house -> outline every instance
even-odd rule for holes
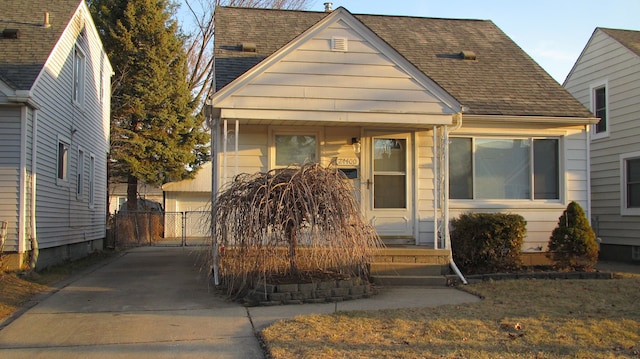
[[[592,223],[597,235],[601,239],[600,258],[607,260],[640,261],[640,186],[640,87],[640,31],[623,30],[604,28],[596,28],[562,85],[601,120],[598,124],[593,125],[590,138],[591,162]]]
[[[211,99],[211,111],[215,132],[214,189],[233,179],[236,174],[262,172],[310,160],[342,169],[358,191],[362,210],[387,245],[448,249],[448,220],[468,211],[521,213],[528,222],[528,233],[523,250],[541,259],[551,233],[568,202],[575,201],[589,209],[588,154],[590,125],[597,121],[589,111],[555,81],[491,21],[352,14],[343,7],[323,12],[217,7],[216,11],[215,66],[215,93]]]
[[[82,256],[102,247],[106,229],[107,172],[106,167],[109,148],[110,98],[110,79],[112,70],[85,2],[80,0],[27,1],[19,0],[4,0],[0,17],[0,127],[0,220],[6,227],[2,236],[4,256],[2,265],[15,268],[28,263],[38,268]]]

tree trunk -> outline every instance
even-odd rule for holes
[[[128,177],[127,190],[127,209],[130,213],[138,210],[137,201],[138,195],[137,191],[138,185],[138,178],[130,174]]]

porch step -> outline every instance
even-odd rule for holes
[[[385,286],[446,286],[448,282],[446,276],[450,274],[449,261],[450,252],[447,250],[437,250],[429,248],[407,245],[409,246],[397,246],[387,247],[381,250],[370,264],[370,273],[374,284]]]

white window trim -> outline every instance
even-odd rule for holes
[[[479,138],[530,139],[528,140],[545,139],[554,139],[558,140],[559,189],[559,199],[479,199],[475,198],[477,186],[475,173],[472,173],[472,199],[449,199],[453,207],[459,209],[486,208],[511,208],[525,206],[528,208],[565,208],[567,196],[566,189],[567,174],[565,170],[566,166],[565,162],[566,158],[564,151],[566,137],[561,135],[555,136],[517,136],[503,135],[505,136],[469,135],[451,136],[454,137],[472,138],[472,151],[475,151],[475,140]],[[531,197],[533,197],[533,166],[530,170],[531,182]],[[472,158],[472,171],[474,171],[476,164],[475,154]],[[532,149],[530,155],[533,163],[533,153]]]
[[[595,117],[596,111],[595,91],[601,88],[605,88],[606,115],[606,128],[604,132],[596,133],[596,124],[591,124],[591,139],[595,140],[609,137],[610,127],[611,127],[610,112],[610,100],[609,102],[610,90],[607,79],[599,82],[596,82],[590,85],[590,109]]]
[[[312,135],[316,136],[316,156],[317,162],[322,163],[322,150],[324,143],[324,133],[321,128],[313,127],[269,127],[269,145],[268,157],[269,169],[286,168],[286,166],[277,166],[275,156],[276,152],[275,143],[275,139],[276,135]]]
[[[58,134],[56,144],[55,171],[54,175],[56,179],[56,184],[60,186],[69,186],[69,159],[71,148],[71,143],[70,139]],[[60,158],[59,148],[61,143],[66,144],[67,151],[67,155],[66,162],[64,170],[63,178],[62,179],[58,177],[59,158]]]
[[[78,146],[77,151],[76,175],[76,199],[82,199],[85,193],[84,186],[84,173],[85,163],[84,159],[85,155],[84,151],[82,147]]]
[[[626,162],[627,160],[640,158],[640,151],[635,152],[627,153],[619,155],[620,175],[620,210],[622,216],[640,216],[640,208],[628,208],[626,205],[627,191],[626,180],[627,170]]]
[[[94,153],[89,153],[89,179],[88,186],[89,184],[88,195],[88,205],[90,209],[95,209],[95,192],[96,188],[95,181],[96,181],[95,174],[95,164],[96,157]]]
[[[86,54],[80,46],[76,45],[74,49],[73,56],[73,72],[72,95],[72,100],[75,105],[80,108],[83,108],[86,94],[85,91],[86,83],[87,63],[87,59]],[[76,63],[76,52],[78,52],[82,58],[81,80],[77,78]],[[78,86],[78,95],[76,98],[76,86]]]

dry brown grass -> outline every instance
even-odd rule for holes
[[[433,308],[343,312],[332,315],[317,315],[301,317],[277,323],[265,329],[262,334],[271,356],[276,359],[291,358],[512,358],[640,358],[640,276],[608,280],[527,280],[491,281],[470,285],[464,288],[482,296],[484,300],[473,304],[449,305]]]

